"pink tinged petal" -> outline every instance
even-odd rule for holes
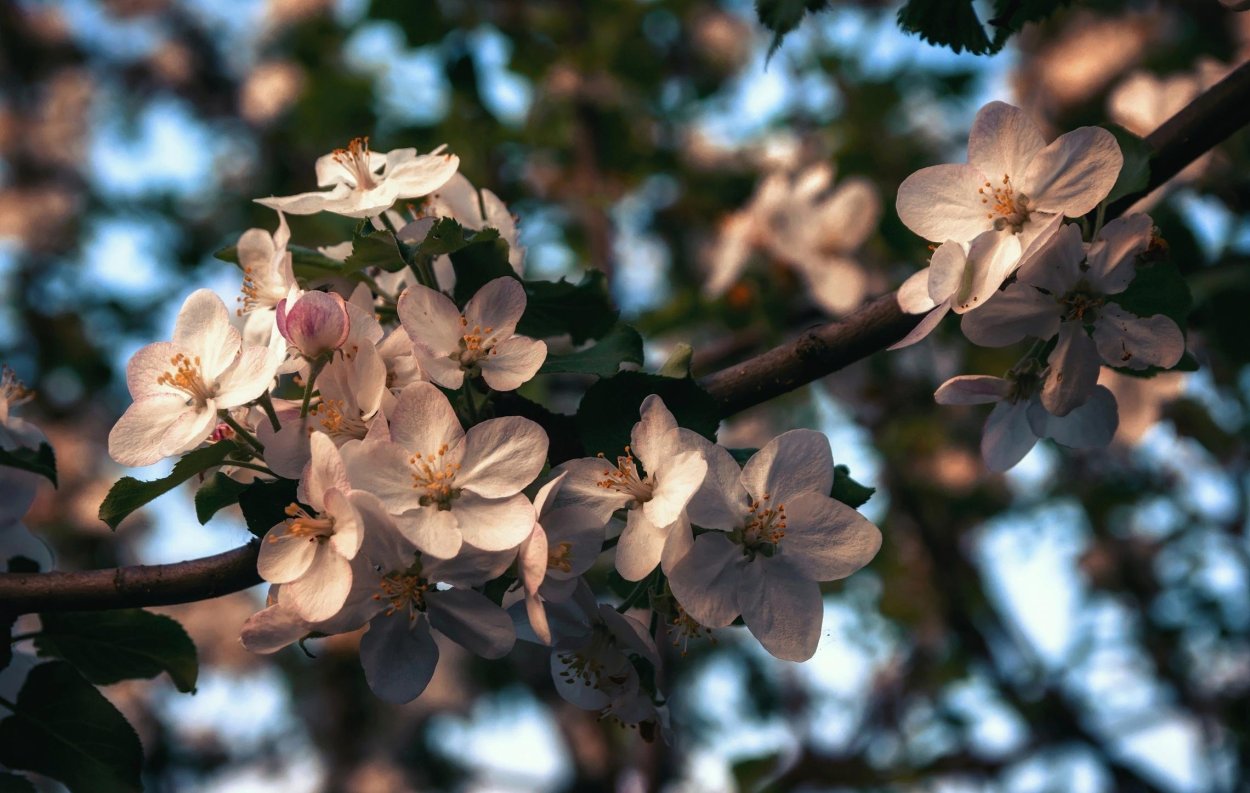
[[[1027,401],[1021,401],[1013,404],[1005,401],[997,404],[990,414],[985,425],[981,443],[982,455],[989,470],[997,472],[1005,471],[1013,467],[1033,448],[1037,439],[1030,426],[1027,416]]]
[[[212,411],[186,406],[186,398],[173,395],[155,395],[137,400],[122,415],[109,434],[109,457],[124,465],[150,465],[175,453],[167,449],[171,431],[183,443],[197,434],[196,444],[208,437],[216,418]]]
[[[998,101],[988,103],[979,110],[969,135],[968,162],[981,170],[992,180],[1008,175],[1016,179],[1023,173],[1036,154],[1045,147],[1046,142],[1037,126],[1027,114],[1019,108]]]
[[[708,532],[695,538],[693,546],[685,556],[669,573],[669,583],[679,603],[701,625],[714,628],[727,626],[738,616],[737,593],[741,585],[742,569],[747,563],[740,547],[729,540],[727,536],[719,532]]]
[[[1057,416],[1063,416],[1084,402],[1094,390],[1100,369],[1100,361],[1097,348],[1080,321],[1066,321],[1061,324],[1058,336],[1058,343],[1048,358],[1049,374],[1043,387],[1041,399],[1047,410]]]
[[[531,531],[535,518],[532,503],[521,493],[506,498],[488,499],[466,490],[453,502],[450,514],[454,514],[465,542],[480,550],[489,551],[500,551],[517,547]]]
[[[517,555],[517,573],[528,597],[536,595],[546,575],[548,567],[548,539],[541,525],[536,523],[530,535],[519,547]]]
[[[186,300],[181,308],[175,324],[172,341],[178,347],[192,357],[199,357],[204,379],[211,383],[232,363],[239,352],[241,344],[241,334],[230,324],[230,314],[220,297],[208,289],[200,289],[193,292]]]
[[[1146,214],[1136,214],[1110,221],[1102,230],[1099,237],[1089,249],[1088,257],[1089,269],[1086,275],[1094,289],[1104,294],[1116,294],[1124,291],[1136,276],[1136,258],[1146,252],[1149,247],[1153,231],[1153,220]]]
[[[930,260],[929,277],[926,282],[930,307],[936,306],[956,295],[962,285],[968,262],[968,254],[963,244],[951,242],[946,242],[937,248]]]
[[[304,293],[291,306],[286,299],[279,302],[277,308],[277,324],[280,334],[308,359],[318,358],[339,349],[349,337],[350,321],[344,299],[336,293],[328,293],[314,290]]]
[[[615,561],[617,570],[624,579],[631,581],[639,581],[652,572],[660,562],[668,534],[668,526],[658,526],[650,520],[642,509],[629,510],[626,527],[622,533],[616,549]]]
[[[1033,399],[1028,408],[1028,418],[1033,432],[1039,437],[1048,437],[1065,446],[1081,449],[1100,448],[1110,443],[1118,427],[1118,408],[1114,395],[1105,387],[1098,385],[1088,400],[1064,417],[1058,417],[1049,413],[1039,401]]]
[[[272,269],[273,260],[278,249],[276,245],[274,236],[265,230],[258,228],[253,228],[245,231],[240,237],[236,246],[236,252],[240,266],[267,273]]]
[[[543,600],[536,593],[532,594],[527,592],[524,599],[527,619],[534,636],[541,644],[550,645],[552,640],[552,635]]]
[[[1031,208],[1064,214],[1069,217],[1079,217],[1091,211],[1109,194],[1117,179],[1123,164],[1123,155],[1113,135],[1107,130],[1095,127],[1083,127],[1061,136],[1037,153],[1019,180],[1017,190],[1028,195]]]
[[[321,513],[325,508],[324,495],[333,488],[345,493],[351,489],[346,467],[338,449],[333,440],[324,433],[316,432],[310,438],[310,461],[301,479],[299,490],[299,499]]]
[[[914,273],[898,289],[896,299],[901,309],[907,314],[920,314],[932,310],[936,304],[930,297],[929,280],[932,274],[931,267]]]
[[[538,489],[533,500],[535,511],[541,521],[547,509],[555,503],[554,498],[566,475],[564,472],[553,477]]]
[[[375,695],[388,702],[402,704],[413,700],[423,692],[434,674],[440,652],[431,634],[429,621],[421,614],[411,623],[405,611],[399,611],[389,616],[379,615],[372,620],[360,643],[360,656],[367,683]]]
[[[420,284],[408,287],[400,297],[397,306],[397,313],[404,328],[415,345],[423,349],[432,357],[443,357],[458,353],[464,332],[461,314],[449,297]]]
[[[878,528],[853,509],[823,494],[806,493],[786,503],[786,531],[779,547],[782,557],[806,577],[819,582],[845,578],[869,563],[880,549],[882,538]]]
[[[465,545],[452,559],[438,560],[426,557],[423,562],[427,579],[459,587],[477,587],[500,576],[509,569],[519,554],[516,548],[499,551],[484,551]]]
[[[345,445],[341,453],[343,457],[349,480],[357,487],[371,492],[379,498],[391,514],[399,514],[419,507],[424,490],[415,489],[410,461],[411,453],[399,444],[382,441],[366,441],[361,443]]]
[[[829,229],[826,241],[840,251],[849,251],[859,247],[877,227],[882,211],[880,196],[871,182],[861,178],[848,178],[840,183],[833,193],[821,206],[819,217],[823,227]]]
[[[810,297],[829,314],[845,314],[862,304],[869,287],[867,275],[858,262],[849,258],[833,256],[817,259],[805,259],[798,270],[808,284]]]
[[[703,484],[707,470],[707,463],[701,452],[691,450],[672,457],[666,457],[655,470],[653,477],[655,484],[651,499],[642,505],[642,511],[646,513],[648,520],[660,526],[668,526],[678,519],[693,496]]]
[[[268,390],[274,381],[278,360],[267,347],[247,346],[242,351],[232,367],[226,370],[217,381],[216,398],[219,407],[230,408],[246,404],[258,398]]]
[[[658,395],[652,394],[645,398],[640,407],[640,420],[631,430],[631,451],[643,464],[658,467],[661,460],[670,450],[676,436],[669,436],[670,432],[678,428],[677,421]]]
[[[1021,268],[1019,277],[1022,282],[1045,289],[1056,296],[1061,296],[1076,286],[1083,276],[1081,265],[1086,256],[1079,226],[1075,224],[1065,224],[1039,246],[1027,264]]]
[[[968,405],[993,403],[1005,399],[1011,388],[1011,384],[1003,378],[977,375],[963,375],[952,378],[939,387],[935,394],[935,402],[944,405]]]
[[[414,354],[414,359],[418,362],[420,369],[430,381],[450,390],[458,389],[463,386],[465,373],[458,359],[443,356],[431,357],[418,349]]]
[[[335,553],[345,559],[353,559],[362,544],[364,530],[362,517],[351,498],[345,493],[335,488],[325,492],[325,514],[334,519],[333,532],[328,543]],[[362,493],[360,495],[368,496],[372,494]]]
[[[284,213],[299,215],[307,215],[328,210],[337,203],[342,201],[353,192],[352,188],[345,184],[339,184],[329,191],[316,191],[281,197],[273,196],[265,198],[254,199],[256,203]]]
[[[257,429],[257,436],[265,447],[264,458],[266,464],[279,476],[290,479],[299,479],[310,459],[310,438],[309,425],[316,420],[311,417],[301,418],[294,416],[285,420],[278,431],[274,432],[268,421],[262,422]]]
[[[291,607],[302,617],[312,622],[328,620],[341,610],[351,589],[352,579],[352,568],[347,560],[327,547],[321,546],[305,574],[282,587],[282,603]]]
[[[519,417],[511,416],[484,421],[472,427],[465,436],[460,469],[456,476],[456,485],[487,498],[501,498],[515,494],[534,481],[545,465],[549,441],[544,430],[535,422]]]
[[[386,174],[388,182],[396,182],[397,198],[412,198],[426,195],[442,187],[457,171],[460,159],[455,155],[425,154],[395,166],[393,171],[388,167]]]
[[[437,559],[450,559],[462,550],[463,537],[452,511],[440,510],[434,507],[423,507],[418,509],[395,516],[394,521],[399,533],[421,552]]]
[[[547,568],[546,578],[569,579],[579,576],[592,566],[600,553],[604,536],[603,521],[586,509],[575,507],[552,508],[540,518],[549,546],[558,545],[565,542],[569,543],[569,551],[565,557],[571,568],[567,571],[557,568]]]
[[[644,658],[657,666],[661,663],[658,652],[646,625],[637,619],[619,612],[610,604],[599,604],[598,609],[599,617],[628,653],[631,652]]]
[[[683,514],[668,530],[661,557],[661,568],[667,576],[679,562],[689,553],[693,546],[694,538],[692,529],[689,519]]]
[[[481,375],[489,387],[497,391],[506,391],[515,390],[535,376],[547,357],[547,347],[545,342],[522,336],[517,336],[497,343],[479,363]]]
[[[257,563],[257,569],[262,578],[271,583],[283,584],[294,581],[305,574],[313,563],[319,547],[316,537],[305,537],[291,534],[289,524],[285,522],[276,525],[266,534],[260,545]]]
[[[786,432],[771,441],[751,458],[743,468],[742,483],[748,493],[756,500],[762,500],[766,494],[770,496],[772,504],[785,503],[802,493],[809,492],[828,494],[833,486],[833,462],[828,440],[823,434],[812,430],[800,429]]]
[[[1016,236],[1008,233],[992,231],[978,236],[971,244],[959,286],[952,298],[952,308],[957,313],[969,312],[982,306],[996,296],[1004,281],[1014,272],[1020,261],[1020,242]]]
[[[564,482],[556,496],[556,506],[574,506],[586,509],[598,518],[601,525],[606,523],[616,509],[623,507],[633,499],[630,495],[611,488],[599,487],[598,482],[604,479],[610,470],[614,470],[614,465],[601,458],[580,458],[563,463],[553,470],[553,474],[566,474]]]
[[[950,240],[957,242],[969,242],[981,233],[993,227],[993,219],[989,217],[977,191],[983,187],[987,177],[977,168],[970,165],[945,164],[924,168],[907,177],[899,188],[896,206],[900,218],[909,229],[928,240],[939,242]]]
[[[741,484],[742,469],[726,448],[705,441],[704,453],[708,468],[702,485],[690,501],[686,508],[690,521],[699,527],[729,530],[736,527],[747,507],[747,495]]]
[[[311,631],[311,626],[292,609],[280,604],[274,604],[252,615],[243,625],[240,638],[244,647],[251,652],[261,654],[271,654],[301,639]]]
[[[488,333],[493,338],[506,339],[512,336],[527,304],[526,294],[520,281],[510,276],[504,276],[492,280],[483,285],[466,304],[464,314],[468,329],[480,328],[484,334]]]
[[[921,341],[929,335],[939,325],[941,321],[950,311],[950,302],[946,301],[929,312],[912,330],[909,334],[886,349],[896,350],[905,348]]]
[[[483,595],[471,589],[457,589],[442,591],[431,591],[427,594],[428,614],[432,627],[475,654],[488,659],[500,658],[507,654],[515,643],[516,636],[512,621],[504,610]]]
[[[1093,336],[1099,355],[1108,365],[1139,370],[1153,366],[1170,368],[1178,363],[1185,351],[1184,337],[1178,325],[1169,317],[1159,314],[1144,318],[1131,314],[1116,304],[1109,303],[1103,306],[1095,323]]]
[[[1029,285],[1017,282],[1012,284],[976,310],[964,314],[961,323],[961,330],[968,339],[975,344],[986,347],[1002,347],[1017,343],[1027,337],[1047,339],[1057,333],[1060,325],[1059,307],[1054,297],[1041,292]]]
[[[187,395],[182,391],[158,382],[166,373],[175,368],[171,361],[181,350],[171,342],[157,342],[143,347],[134,354],[128,363],[126,376],[128,388],[133,399],[137,400],[147,396],[160,395],[178,395],[185,401]]]
[[[394,410],[388,416],[391,435],[395,442],[411,452],[427,455],[436,453],[445,445],[451,450],[456,449],[465,436],[454,410],[447,399],[439,389],[430,383],[418,382],[409,385],[401,392]]]
[[[364,538],[367,533],[385,533],[392,536],[397,535],[397,529],[385,506],[374,494],[356,489],[346,495],[358,521],[358,526],[354,531],[348,527],[343,527],[336,523],[335,530],[336,547],[341,555],[349,559],[354,559],[363,545]]]
[[[805,661],[812,658],[819,640],[823,619],[823,606],[818,585],[778,556],[770,559],[757,557],[756,562],[748,563],[744,568],[738,600],[744,622],[752,634],[769,653],[782,660]]]

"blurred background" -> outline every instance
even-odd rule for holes
[[[252,197],[312,190],[314,158],[362,134],[377,148],[451,146],[472,182],[497,192],[519,218],[528,276],[553,278],[596,267],[609,273],[618,304],[649,340],[648,359],[658,365],[678,341],[694,344],[696,376],[763,350],[828,315],[820,284],[831,272],[855,287],[835,312],[895,287],[925,262],[929,250],[893,213],[897,183],[921,166],[961,160],[972,115],[991,98],[1022,105],[1052,134],[1108,120],[1144,135],[1250,54],[1250,19],[1213,2],[1094,0],[1073,3],[993,56],[959,55],[898,32],[892,3],[845,2],[804,22],[773,55],[750,0],[62,0],[0,0],[0,355],[39,396],[23,413],[45,429],[59,456],[61,490],[45,489],[26,523],[52,546],[62,570],[185,559],[238,546],[250,536],[229,512],[200,527],[186,491],[173,492],[111,534],[95,512],[120,469],[106,457],[106,433],[129,400],[121,372],[135,348],[166,336],[181,300],[198,285],[235,300],[241,274],[210,255],[250,227],[277,223]],[[241,649],[237,630],[263,599],[260,590],[170,609],[196,640],[203,666],[197,695],[179,695],[165,679],[104,689],[141,733],[151,791],[722,791],[770,782],[773,789],[1051,792],[1250,790],[1250,266],[1250,137],[1242,132],[1149,199],[1150,210],[1196,295],[1188,344],[1203,366],[1196,374],[1107,381],[1120,400],[1121,430],[1110,450],[1079,454],[1043,442],[1008,476],[988,476],[977,451],[985,410],[936,407],[931,392],[954,373],[1002,373],[1014,352],[971,348],[951,320],[921,346],[872,358],[722,425],[721,443],[752,447],[791,427],[827,432],[837,460],[878,491],[863,510],[885,533],[879,558],[849,580],[828,585],[821,648],[808,664],[779,663],[732,630],[672,651],[666,679],[675,740],[666,747],[568,706],[554,694],[544,652],[521,645],[503,662],[486,663],[446,645],[434,684],[409,707],[382,704],[365,687],[351,635],[259,659]],[[788,197],[822,164],[837,169],[821,196],[856,184],[853,212],[808,213],[755,191],[768,179]],[[346,240],[351,221],[322,215],[292,219],[294,242],[309,246]],[[772,234],[811,237],[802,257],[771,246]]]

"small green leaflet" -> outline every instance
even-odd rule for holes
[[[9,768],[32,771],[62,782],[73,793],[138,793],[141,789],[142,747],[134,730],[121,713],[68,663],[57,661],[37,665],[31,669],[16,701],[17,711],[0,722],[0,763]]]
[[[11,467],[31,472],[47,478],[54,486],[58,486],[55,456],[53,450],[49,444],[42,442],[36,450],[25,447],[17,447],[11,450],[0,449],[0,466]]]
[[[839,464],[834,467],[834,482],[831,494],[833,498],[853,508],[857,509],[867,502],[875,492],[875,488],[862,485],[851,477],[847,465]]]
[[[141,507],[199,473],[223,463],[229,454],[237,448],[233,441],[223,440],[212,445],[192,451],[178,461],[169,475],[161,479],[146,482],[125,476],[113,485],[99,509],[99,518],[115,530],[123,519]]]
[[[196,647],[181,625],[172,618],[137,609],[95,612],[40,613],[41,629],[33,641],[40,656],[59,658],[73,664],[91,683],[105,685],[129,679],[147,679],[167,671],[180,692],[193,692],[198,674]]]
[[[347,257],[342,266],[343,274],[352,274],[374,266],[388,272],[396,272],[407,267],[407,263],[401,251],[399,242],[391,231],[375,231],[367,234],[354,236],[352,253]]]
[[[197,518],[201,524],[205,524],[220,510],[228,506],[238,503],[240,493],[248,487],[248,483],[240,482],[218,471],[197,490],[194,499]]]
[[[771,58],[778,48],[786,35],[799,26],[807,11],[816,12],[832,7],[830,0],[756,0],[756,9],[760,22],[774,34],[766,57]]]
[[[617,373],[622,363],[629,362],[641,365],[643,361],[643,340],[637,331],[629,325],[618,324],[602,338],[586,349],[566,354],[549,354],[543,365],[539,370],[539,374],[565,373],[583,374],[608,377]]]
[[[719,404],[692,380],[672,378],[638,372],[621,372],[611,377],[601,379],[587,390],[578,409],[576,420],[586,454],[601,453],[612,457],[619,454],[630,441],[631,430],[638,421],[641,404],[651,394],[658,394],[676,419],[679,426],[692,430],[713,441],[720,421]]]

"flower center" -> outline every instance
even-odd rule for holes
[[[285,509],[285,513],[290,518],[287,520],[288,532],[283,536],[268,535],[269,542],[292,538],[305,539],[309,542],[325,543],[333,533],[334,521],[333,517],[324,515],[320,517],[311,516],[296,503],[291,503]]]
[[[615,469],[605,469],[602,473],[603,478],[596,483],[599,487],[625,493],[631,497],[632,502],[628,507],[633,508],[649,501],[652,497],[655,484],[653,477],[640,477],[635,459],[632,455],[630,446],[626,446],[624,455],[618,456]],[[601,452],[598,458],[605,458]]]
[[[1058,298],[1063,321],[1073,320],[1088,324],[1096,321],[1098,309],[1106,302],[1105,296],[1093,293],[1083,279],[1077,287]]]
[[[1043,379],[1039,364],[1031,359],[1017,369],[1007,373],[1006,377],[1010,385],[1006,399],[1011,404],[1015,404],[1023,400],[1031,399],[1041,387]]]
[[[493,348],[497,341],[492,335],[493,327],[483,327],[476,325],[469,331],[468,326],[468,320],[462,316],[460,320],[464,332],[460,344],[460,350],[456,357],[463,368],[467,370],[474,370],[480,360],[488,355],[495,354]]]
[[[454,486],[455,474],[462,466],[458,463],[450,463],[445,458],[449,446],[444,443],[435,453],[429,454],[415,453],[409,460],[412,470],[413,488],[426,491],[419,499],[422,506],[436,506],[441,510],[450,510],[452,502],[461,495],[461,490]]]
[[[716,639],[709,628],[702,625],[689,615],[679,603],[674,603],[675,610],[670,621],[670,630],[673,635],[672,646],[680,648],[682,657],[687,656],[689,641],[705,638],[712,644],[716,644]]]
[[[1001,186],[996,187],[988,180],[978,191],[982,202],[988,208],[987,218],[992,220],[996,231],[1010,227],[1013,233],[1020,233],[1030,216],[1029,201],[1027,195],[1015,193],[1009,175],[1003,174]]]
[[[623,685],[629,679],[627,671],[610,669],[605,661],[609,653],[615,652],[615,640],[610,631],[601,623],[594,626],[588,643],[577,649],[559,653],[558,658],[566,667],[560,674],[563,682],[572,685],[580,683],[585,686],[608,692]]]
[[[548,560],[548,569],[557,569],[565,573],[571,573],[572,567],[570,558],[572,546],[571,542],[565,541],[560,543],[553,549],[549,549]]]
[[[769,556],[775,554],[781,541],[785,535],[786,523],[785,504],[771,504],[771,494],[765,493],[760,500],[752,499],[743,527],[735,532],[732,538],[742,544],[744,556],[759,553]]]
[[[195,403],[202,406],[213,396],[214,388],[209,386],[203,378],[201,358],[197,356],[192,358],[182,353],[176,353],[170,360],[171,368],[157,378],[157,385],[165,385],[184,392],[189,396],[188,405]]]
[[[310,414],[318,418],[324,432],[337,439],[363,439],[367,433],[367,427],[363,420],[357,415],[359,411],[347,411],[345,401],[337,399],[324,399],[311,409]],[[310,434],[313,429],[309,428]]]
[[[250,265],[243,268],[243,281],[241,289],[241,295],[237,300],[242,306],[236,310],[236,316],[242,316],[258,309],[272,309],[287,295],[286,290],[281,282],[274,282],[258,272],[256,267]]]
[[[336,149],[333,153],[333,157],[349,174],[354,181],[353,188],[362,191],[372,189],[378,186],[377,182],[370,164],[370,151],[367,137],[359,137],[353,139],[348,145],[348,149]]]
[[[5,365],[0,376],[0,398],[7,402],[9,408],[29,402],[34,397],[34,392],[23,385],[12,369]]]
[[[405,571],[393,571],[384,576],[379,582],[379,592],[371,596],[374,601],[386,600],[390,604],[385,608],[384,615],[389,616],[401,611],[407,611],[410,620],[415,619],[417,613],[426,610],[425,594],[431,587],[429,581],[420,575],[419,566],[415,565]]]

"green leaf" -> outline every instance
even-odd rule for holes
[[[292,255],[292,264],[295,275],[303,277],[318,277],[341,274],[343,267],[342,263],[321,253],[314,249],[296,245],[287,245],[287,251]],[[237,247],[232,245],[217,250],[213,255],[217,259],[241,266],[238,256]]]
[[[288,505],[297,502],[298,481],[287,479],[279,479],[272,481],[256,480],[240,493],[238,501],[248,528],[255,535],[262,538],[272,527],[288,519],[285,510]]]
[[[538,374],[573,373],[607,377],[617,373],[623,361],[641,365],[643,361],[643,340],[637,331],[629,325],[618,324],[608,334],[586,349],[562,355],[548,355]]]
[[[779,47],[785,35],[797,28],[808,11],[817,12],[831,7],[831,0],[756,0],[756,9],[760,22],[774,34],[767,55],[770,59]]]
[[[33,784],[25,777],[15,774],[4,772],[0,772],[0,793],[38,793]]]
[[[1104,127],[1116,138],[1124,158],[1122,169],[1105,203],[1109,204],[1124,196],[1144,190],[1149,184],[1151,158],[1154,154],[1154,150],[1146,140],[1115,124],[1105,124]]]
[[[212,445],[192,451],[178,461],[169,475],[161,479],[150,481],[142,481],[126,476],[113,485],[99,509],[99,518],[115,530],[123,519],[141,507],[199,473],[223,463],[229,454],[238,447],[231,441],[223,440]]]
[[[38,664],[31,669],[17,699],[16,712],[0,722],[0,763],[10,768],[36,772],[61,782],[73,793],[136,793],[141,790],[142,747],[134,730],[118,710],[70,665],[63,662]]]
[[[657,373],[662,376],[684,378],[692,377],[692,370],[693,350],[692,346],[686,343],[677,343],[666,361],[659,369]]]
[[[396,272],[408,266],[400,248],[400,244],[393,233],[389,231],[374,231],[376,232],[354,236],[352,252],[342,264],[342,274],[350,274],[372,267],[377,267],[388,272]]]
[[[830,496],[852,508],[857,509],[869,500],[875,492],[875,488],[863,485],[852,478],[849,473],[849,468],[845,465],[840,464],[835,466],[834,473],[834,483]]]
[[[590,339],[601,338],[616,325],[619,314],[612,304],[605,275],[599,270],[590,270],[575,284],[563,279],[559,281],[526,281],[527,308],[518,326],[518,333],[535,338],[543,338],[569,333],[573,344],[579,345]]]
[[[501,277],[517,277],[508,260],[509,248],[505,241],[496,236],[485,238],[478,244],[467,245],[451,253],[450,257],[456,276],[456,281],[453,297],[458,306],[463,307],[486,283]]]
[[[49,479],[55,488],[58,484],[55,457],[52,447],[46,443],[40,443],[38,449],[32,449],[25,447],[17,447],[11,450],[0,449],[0,466],[11,467],[31,472]]]
[[[676,418],[679,425],[713,440],[721,417],[718,403],[692,380],[671,378],[638,372],[622,372],[611,377],[602,379],[587,389],[575,418],[585,451],[590,454],[602,453],[613,457],[629,444],[631,429],[639,421],[639,407],[648,395],[658,394]]]
[[[213,476],[197,490],[194,499],[197,518],[201,524],[205,524],[220,510],[238,502],[240,493],[248,487],[248,483],[240,482],[220,472],[215,472]]]
[[[947,46],[957,53],[965,50],[975,54],[989,54],[999,49],[988,38],[973,6],[972,0],[909,0],[898,12],[898,24],[903,31],[918,34],[924,40],[933,44]]]
[[[167,671],[178,690],[193,693],[198,673],[196,647],[181,625],[174,619],[139,609],[94,612],[40,613],[41,629],[33,641],[40,656],[59,658],[72,664],[91,682],[97,685],[106,685],[129,679],[148,679]]]
[[[1169,261],[1138,265],[1136,275],[1126,290],[1109,298],[1127,311],[1140,317],[1149,317],[1159,313],[1172,319],[1184,331],[1187,325],[1187,320],[1192,307],[1192,297],[1186,280],[1175,265]]]
[[[414,252],[430,256],[453,254],[472,245],[492,243],[500,239],[498,230],[489,227],[474,231],[467,230],[458,222],[451,218],[440,218],[432,226],[423,241],[412,247]],[[507,249],[507,242],[502,245]]]

